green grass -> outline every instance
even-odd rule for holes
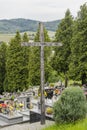
[[[73,124],[69,124],[57,125],[55,124],[46,128],[42,129],[43,130],[87,130],[87,117],[85,120],[81,121],[77,122],[79,123]]]

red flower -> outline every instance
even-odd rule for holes
[[[2,103],[2,107],[5,108],[7,107],[7,104]]]

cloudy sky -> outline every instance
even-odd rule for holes
[[[32,20],[48,21],[55,20],[63,18],[65,13],[68,8],[70,9],[71,13],[75,18],[77,14],[77,13],[79,10],[81,5],[83,5],[87,0],[0,0],[0,19],[6,19],[19,18],[34,19]]]

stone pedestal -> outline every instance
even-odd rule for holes
[[[7,115],[0,113],[0,120],[1,120],[9,124],[10,126],[10,124],[14,124],[23,122],[23,116],[19,114],[13,115]]]

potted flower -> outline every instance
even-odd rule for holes
[[[1,110],[2,112],[2,113],[6,114],[7,104],[3,103],[1,104],[2,106]]]
[[[46,113],[49,114],[53,114],[53,108],[49,107],[46,108]]]
[[[13,115],[13,108],[14,110],[13,106],[10,105],[9,108],[9,112],[10,116]]]
[[[29,108],[32,109],[33,108],[33,104],[31,102]]]
[[[22,110],[22,109],[24,105],[23,103],[19,103],[20,110]]]
[[[0,114],[2,111],[2,104],[0,104]]]

